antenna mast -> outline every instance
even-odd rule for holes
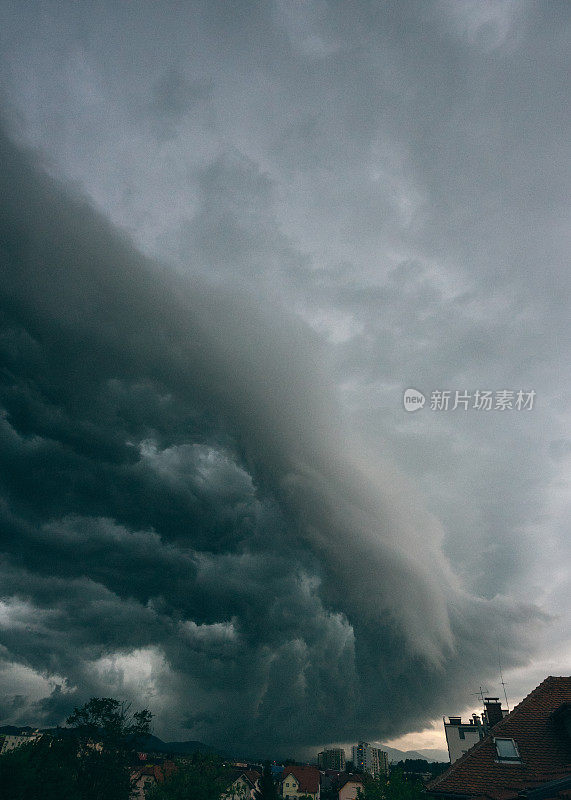
[[[484,706],[484,692],[488,693],[489,689],[483,690],[481,686],[479,692],[476,692],[472,694],[475,696],[480,697],[482,705],[483,708]]]
[[[508,713],[510,713],[509,705],[506,690],[506,685],[504,681],[503,676],[501,664],[500,651],[500,641],[498,637],[498,657],[499,669],[501,681],[500,681],[503,688],[506,706]]]

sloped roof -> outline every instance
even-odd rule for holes
[[[131,773],[137,778],[145,776],[154,778],[157,783],[162,783],[176,771],[176,766],[174,762],[166,761],[161,765],[146,765],[135,770]]]
[[[339,782],[338,789],[341,790],[345,786],[350,783],[358,785],[362,787],[364,786],[363,779],[355,776],[349,775]]]
[[[299,784],[299,793],[314,794],[319,791],[319,784],[320,774],[318,768],[311,766],[285,766],[282,780],[284,783],[291,774]]]
[[[510,800],[517,797],[518,793],[571,774],[571,742],[567,733],[552,715],[555,711],[571,701],[571,677],[557,677],[549,676],[534,690],[507,716],[495,725],[490,734],[476,744],[444,773],[428,784],[427,790],[433,797],[461,796],[494,800]],[[522,763],[499,762],[493,737],[513,738],[518,748]]]
[[[235,782],[242,778],[253,788],[261,776],[261,772],[254,770],[235,770],[234,773]]]
[[[243,769],[235,768],[231,768],[228,772],[231,779],[231,785],[235,784],[241,779],[252,788],[254,788],[257,780],[261,777],[261,773],[256,770]]]

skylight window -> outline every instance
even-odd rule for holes
[[[514,740],[510,738],[495,738],[494,741],[499,761],[506,762],[519,763],[521,760],[517,746]]]

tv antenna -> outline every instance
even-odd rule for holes
[[[503,676],[501,664],[500,649],[500,641],[498,636],[498,660],[500,676],[501,681],[500,681],[503,688],[506,706],[508,713],[510,713],[509,705],[506,690],[506,685],[504,681]]]
[[[484,693],[488,694],[489,690],[488,689],[484,690],[480,685],[480,689],[479,692],[472,693],[473,695],[478,697],[481,699],[482,707],[484,706]]]

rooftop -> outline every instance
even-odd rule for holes
[[[571,677],[557,677],[549,676],[510,713],[496,724],[488,735],[474,746],[445,772],[429,784],[428,789],[432,796],[442,798],[448,797],[485,798],[489,800],[515,800],[521,792],[534,789],[544,784],[571,776],[571,742],[564,718],[566,705],[571,702]],[[512,740],[515,746],[509,745]]]
[[[319,792],[319,786],[320,774],[318,768],[311,766],[285,766],[283,774],[283,781],[287,780],[287,775],[293,775],[299,785],[299,789],[301,793],[314,794]]]

